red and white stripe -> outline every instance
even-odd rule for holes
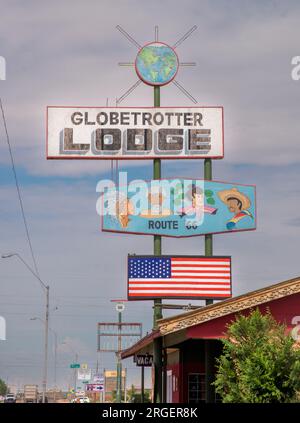
[[[129,279],[129,297],[203,297],[226,298],[231,297],[231,261],[229,257],[220,258],[208,257],[204,258],[188,257],[175,257],[171,259],[171,278],[147,279],[136,278]]]

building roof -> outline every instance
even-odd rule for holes
[[[282,298],[295,294],[300,293],[300,277],[291,279],[263,288],[232,298],[225,300],[194,310],[164,319],[158,320],[158,329],[140,340],[130,348],[122,352],[122,358],[129,357],[152,343],[153,339],[159,336],[163,336],[195,326],[233,313],[237,313],[250,308],[254,307]]]

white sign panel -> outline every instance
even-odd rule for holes
[[[155,158],[168,159],[180,158],[184,159],[223,158],[224,153],[223,130],[223,107],[155,108],[116,108],[94,107],[61,107],[49,106],[47,110],[47,159],[151,159]]]
[[[93,381],[94,383],[98,383],[102,384],[104,383],[104,379],[103,375],[97,374],[96,373],[93,377]]]
[[[78,380],[90,380],[92,376],[91,374],[91,370],[89,369],[78,369],[78,371],[77,376]]]

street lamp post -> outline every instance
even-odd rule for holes
[[[53,333],[54,337],[54,402],[56,402],[56,398],[57,380],[57,344],[58,346],[57,339],[57,334],[49,325],[49,330]],[[45,323],[46,322],[42,319],[38,317],[32,317],[34,318],[29,319],[33,321],[37,320],[41,321],[44,325]]]
[[[49,323],[49,293],[50,287],[44,283],[41,279],[27,263],[18,253],[11,253],[7,254],[2,254],[1,258],[6,258],[17,257],[27,268],[40,283],[42,288],[46,294],[46,300],[45,319],[44,323],[45,327],[44,355],[43,381],[42,382],[42,402],[45,403],[46,392],[47,386],[47,379],[48,357],[48,345]]]

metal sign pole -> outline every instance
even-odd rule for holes
[[[145,369],[144,364],[141,368],[141,403],[144,403],[144,367]]]
[[[118,329],[118,342],[117,363],[117,395],[116,402],[121,404],[122,400],[122,373],[121,352],[121,330],[122,316],[122,312],[118,310],[118,324],[119,322]]]
[[[214,380],[213,370],[214,366],[214,360],[211,342],[211,340],[205,340],[205,387],[206,397],[205,399],[206,403],[210,403],[214,402],[214,390],[212,384]],[[214,235],[210,234],[205,236],[205,256],[213,256],[213,236]],[[204,180],[212,180],[212,159],[205,159],[204,164]],[[206,305],[214,304],[212,299],[206,299]]]
[[[153,349],[154,375],[154,403],[162,403],[162,342],[160,337],[153,340]],[[154,308],[153,325],[154,331],[157,327],[157,320],[162,319],[162,310],[161,308],[162,300],[157,298],[154,302]],[[154,159],[153,164],[153,180],[161,178],[161,159]],[[157,256],[161,255],[162,249],[161,236],[155,235],[154,238],[154,255]],[[154,86],[154,107],[160,107],[160,86]]]
[[[205,256],[212,256],[213,254],[213,238],[212,234],[208,234],[206,235],[205,236]],[[207,180],[212,180],[212,159],[205,159],[204,162],[204,179]],[[212,304],[214,300],[208,299],[206,301],[206,305]]]

